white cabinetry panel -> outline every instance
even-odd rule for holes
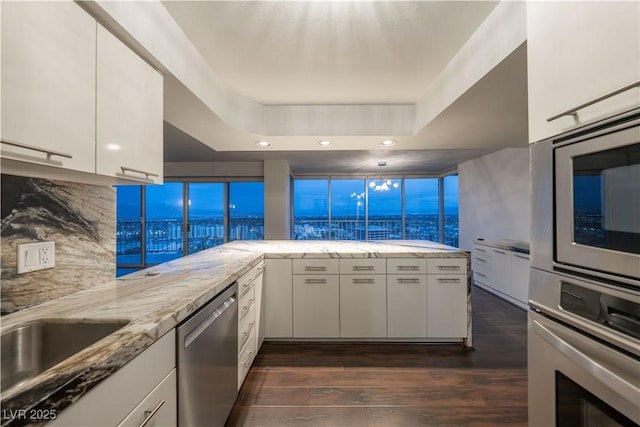
[[[266,259],[264,273],[264,287],[265,333],[265,337],[270,338],[291,338],[293,335],[293,310],[292,269],[292,261],[289,259]]]
[[[340,300],[339,275],[294,275],[293,280],[293,336],[297,338],[338,338],[340,334],[340,314],[339,310]]]
[[[91,173],[95,173],[95,119],[96,21],[74,2],[34,2],[0,1],[2,42],[1,56],[2,66],[1,81],[1,139],[29,145],[46,150],[68,154],[73,157],[49,156],[42,152],[2,144],[2,158]]]
[[[530,268],[530,259],[529,255],[512,252],[511,255],[511,286],[512,296],[518,300],[524,303],[528,302]]]
[[[378,338],[387,337],[386,280],[386,275],[340,275],[340,336],[346,338]]]
[[[429,338],[459,338],[467,336],[467,280],[466,275],[430,275],[427,279],[427,330]]]
[[[389,275],[387,278],[387,298],[388,336],[400,338],[423,338],[427,336],[427,275]]]

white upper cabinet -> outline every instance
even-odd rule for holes
[[[95,89],[96,21],[73,2],[4,2],[0,2],[2,42],[1,51],[1,120],[2,158],[85,172],[95,172]],[[26,145],[33,148],[20,148],[9,143]]]
[[[98,25],[97,34],[97,110],[96,126],[97,158],[96,173],[103,175],[120,177],[147,182],[162,183],[163,161],[163,80],[160,74],[102,26]]]
[[[576,127],[608,117],[640,106],[640,87],[635,87],[587,106],[578,110],[576,115],[566,115],[551,121],[547,119],[597,99],[640,80],[640,2],[634,1],[619,2],[615,1],[588,1],[570,2],[556,1],[546,2],[528,2],[527,21],[529,140],[533,143],[561,133]]]

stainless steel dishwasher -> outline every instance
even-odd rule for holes
[[[238,339],[237,283],[234,283],[177,327],[178,425],[182,427],[190,426],[223,427],[237,397],[238,365],[237,353]]]

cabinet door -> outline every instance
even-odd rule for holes
[[[381,338],[387,336],[386,323],[387,318],[386,305],[386,275],[340,275],[340,336],[347,338],[358,338],[362,337]]]
[[[32,2],[0,1],[2,42],[1,57],[2,64],[1,81],[1,141],[11,141],[71,156],[71,158],[58,155],[49,156],[44,152],[3,144],[1,153],[3,158],[86,172],[95,173],[95,93],[96,21],[72,1],[54,2]]]
[[[149,394],[117,427],[139,427],[149,416],[149,419],[145,425],[147,427],[169,427],[177,425],[177,398],[176,371],[174,368],[164,379],[161,383],[156,386]]]
[[[510,295],[511,293],[511,260],[510,253],[501,249],[491,248],[492,253],[491,256],[491,275],[492,283],[489,284],[495,289],[505,294]]]
[[[467,336],[467,276],[463,275],[430,275],[427,279],[427,334],[429,338],[463,338]]]
[[[541,1],[527,3],[527,29],[529,140],[533,143],[581,125],[640,106],[640,88],[635,88],[580,110],[575,117],[570,115],[548,122],[548,118],[627,85],[640,80],[640,2],[634,1],[577,1],[571,2],[555,1],[545,2]]]
[[[338,275],[294,275],[293,280],[293,336],[297,338],[336,338],[340,336],[339,319],[340,319],[339,304],[340,295]]]
[[[292,262],[288,259],[265,259],[264,280],[264,286],[265,336],[267,338],[289,338],[293,337],[292,318]]]
[[[96,170],[99,174],[156,183],[163,183],[163,80],[161,75],[102,26],[98,25],[97,38],[97,120],[96,124],[97,156]]]
[[[388,337],[393,338],[423,338],[427,336],[427,284],[426,275],[387,275],[387,327]]]
[[[512,296],[522,302],[526,303],[528,302],[530,266],[530,260],[529,255],[511,252],[511,274],[512,272],[511,286]]]

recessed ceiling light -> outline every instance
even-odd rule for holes
[[[322,140],[318,142],[319,145],[324,146],[328,146],[332,145],[332,142],[328,140]]]
[[[262,147],[268,147],[272,144],[270,142],[266,141],[262,140],[264,141],[257,141],[256,144],[257,146]]]
[[[380,142],[380,145],[386,147],[395,145],[398,142],[394,140],[388,139],[389,140],[384,140]]]

